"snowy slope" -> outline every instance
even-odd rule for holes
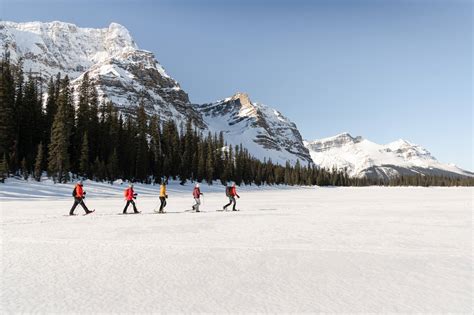
[[[210,192],[204,187],[203,213],[182,212],[194,202],[189,191],[169,191],[167,215],[151,214],[158,201],[157,195],[143,197],[141,185],[138,189],[137,207],[144,212],[139,215],[116,215],[123,209],[124,203],[121,191],[104,199],[97,185],[95,193],[89,189],[86,203],[97,212],[88,216],[66,217],[72,203],[71,197],[51,196],[43,199],[2,201],[0,209],[1,243],[1,257],[0,314],[30,313],[53,314],[132,313],[272,313],[364,313],[380,314],[395,313],[443,313],[472,314],[472,188],[303,188],[287,190],[241,192],[238,202],[241,212],[216,212],[227,200],[223,192]],[[87,191],[92,184],[86,182]]]
[[[401,139],[386,145],[381,145],[370,141],[361,137],[353,137],[347,133],[343,133],[336,136],[305,143],[315,164],[328,169],[335,167],[338,169],[346,169],[350,175],[360,177],[364,176],[386,178],[394,177],[398,175],[421,174],[425,174],[455,176],[474,176],[474,173],[469,172],[461,169],[456,166],[441,163],[434,158],[426,149],[420,146]]]
[[[281,113],[265,105],[251,102],[247,94],[243,93],[238,93],[233,96],[210,104],[197,105],[197,109],[201,113],[205,123],[211,131],[216,132],[223,131],[225,139],[228,144],[237,145],[241,143],[256,157],[262,159],[270,159],[274,162],[284,165],[286,161],[290,161],[293,165],[298,160],[304,164],[311,162],[311,158],[308,151],[304,146],[302,138],[295,124],[282,115]]]

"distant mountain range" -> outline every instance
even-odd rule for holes
[[[104,29],[82,28],[73,24],[55,21],[48,23],[36,22],[20,23],[0,21],[0,43],[9,50],[12,61],[16,62],[22,58],[24,69],[47,78],[60,72],[70,77],[75,88],[79,86],[85,73],[96,83],[100,98],[111,101],[123,112],[129,112],[140,103],[144,104],[148,113],[156,113],[164,120],[172,119],[179,123],[191,118],[196,126],[204,132],[222,132],[227,143],[235,145],[242,143],[255,157],[283,164],[289,161],[293,164],[298,160],[305,164],[312,163],[327,168],[346,168],[351,176],[392,177],[401,174],[430,174],[456,176],[474,176],[474,174],[456,167],[440,163],[427,151],[421,147],[402,140],[383,146],[358,137],[354,138],[347,134],[305,143],[296,125],[276,110],[262,104],[252,102],[246,93],[238,93],[226,99],[205,104],[191,104],[188,95],[173,78],[169,76],[151,52],[139,49],[127,29],[116,22]]]
[[[356,177],[386,178],[386,179],[401,175],[414,175],[418,174],[448,176],[474,176],[474,173],[463,170],[454,165],[443,164],[438,161],[424,148],[420,146],[401,139],[386,145],[381,145],[370,141],[359,136],[353,137],[347,133],[343,133],[336,136],[305,143],[315,164],[325,168],[329,168],[346,169],[349,175]]]

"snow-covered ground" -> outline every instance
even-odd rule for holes
[[[0,313],[130,312],[299,312],[447,312],[472,313],[472,206],[473,188],[259,188],[241,188],[240,212],[216,212],[226,201],[222,186],[203,187],[204,196],[203,213],[182,212],[191,206],[190,186],[170,185],[168,211],[166,215],[152,214],[152,210],[157,203],[157,187],[136,186],[140,215],[117,215],[123,208],[122,186],[85,182],[87,206],[97,209],[96,213],[88,216],[66,217],[72,202],[70,195],[71,185],[27,184],[11,180],[5,185],[0,184],[1,212],[1,286]]]

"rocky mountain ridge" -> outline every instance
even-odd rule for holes
[[[386,145],[381,145],[370,141],[359,136],[355,138],[348,133],[343,133],[336,136],[317,140],[305,143],[315,164],[327,169],[335,168],[341,170],[345,168],[350,175],[356,177],[363,177],[382,178],[387,179],[402,175],[414,175],[418,174],[448,176],[474,176],[474,173],[462,169],[454,165],[440,163],[429,151],[422,147],[402,139],[392,142]]]

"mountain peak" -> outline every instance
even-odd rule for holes
[[[343,132],[331,138],[338,139],[352,139],[350,140],[356,139],[348,132]]]
[[[234,95],[229,99],[233,101],[234,101],[238,99],[242,106],[247,107],[253,106],[252,105],[252,103],[247,93],[238,92]]]
[[[386,146],[392,149],[396,149],[395,150],[403,147],[414,146],[416,146],[415,145],[406,140],[402,139],[398,139],[398,140],[391,142]]]
[[[364,139],[360,136],[354,137],[350,134],[348,132],[345,132],[338,134],[335,136],[325,138],[312,141],[313,142],[308,142],[308,144],[313,145],[317,147],[322,145],[323,147],[328,146],[339,146],[348,143],[357,143],[363,140]]]
[[[117,46],[129,47],[133,48],[137,48],[135,43],[127,28],[126,29],[123,25],[113,22],[109,25],[108,30],[108,35],[106,41],[108,41],[112,42]]]

